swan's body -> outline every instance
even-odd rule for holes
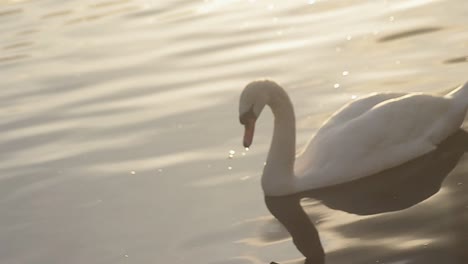
[[[426,94],[386,93],[375,94],[352,102],[335,113],[324,124],[310,141],[299,156],[295,158],[295,118],[292,104],[286,92],[276,83],[269,81],[257,81],[248,84],[241,96],[240,107],[240,118],[246,129],[244,145],[249,146],[252,140],[255,121],[265,105],[270,105],[275,117],[275,122],[272,142],[262,177],[262,188],[266,196],[280,196],[343,183],[365,177],[395,166],[434,150],[439,143],[458,130],[463,122],[468,106],[468,83],[443,96],[438,96]]]

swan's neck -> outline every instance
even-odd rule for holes
[[[274,115],[274,129],[272,141],[262,178],[262,186],[266,195],[273,195],[275,196],[289,194],[294,192],[293,179],[294,181],[295,144],[296,145],[295,139],[296,135],[295,118],[293,106],[287,94],[283,89],[278,87],[277,89],[271,89],[270,99],[268,103]]]

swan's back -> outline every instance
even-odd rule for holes
[[[323,125],[319,131],[319,133],[325,133],[329,129],[334,128],[337,126],[341,126],[358,117],[365,113],[376,105],[384,101],[385,101],[407,95],[407,93],[381,93],[377,94],[372,94],[368,96],[352,102],[344,106],[339,110],[334,113]]]

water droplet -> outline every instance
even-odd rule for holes
[[[127,258],[130,256],[127,254],[125,254],[124,257]]]
[[[230,166],[228,166],[228,170],[232,170],[232,167]]]
[[[266,166],[267,162],[264,162],[264,166]]]
[[[249,176],[244,176],[239,179],[243,181],[250,179],[249,178],[251,177]]]
[[[390,22],[393,22],[395,20],[394,16],[390,16],[389,19]]]
[[[310,4],[311,5],[316,3],[316,0],[308,0],[308,4]]]
[[[344,71],[343,70],[342,75],[345,76],[349,75],[349,72],[348,71]]]
[[[131,174],[134,175],[137,173],[134,171],[130,171]]]
[[[352,36],[350,35],[349,34],[346,38],[348,41],[352,39]]]
[[[352,95],[351,98],[352,99],[356,99],[358,97],[356,95]]]
[[[244,156],[247,154],[244,152],[242,152],[241,155]]]
[[[234,155],[235,153],[235,151],[234,150],[230,150],[229,153],[230,155]]]
[[[458,182],[457,185],[459,186],[463,184],[462,182]]]
[[[334,86],[334,88],[339,88],[340,86],[340,84],[339,83],[335,83]]]
[[[246,146],[245,151],[249,151],[249,148],[247,147]]]

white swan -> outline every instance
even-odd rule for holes
[[[264,193],[268,196],[281,196],[342,183],[365,177],[395,166],[434,150],[439,143],[458,130],[463,122],[468,106],[468,82],[444,96],[440,96],[418,93],[378,93],[352,102],[340,109],[327,120],[307,145],[299,156],[295,157],[295,118],[292,104],[286,92],[277,83],[267,80],[250,82],[241,93],[239,108],[240,121],[245,127],[244,146],[249,148],[253,139],[255,123],[265,105],[270,106],[275,118],[272,142],[261,180]]]

